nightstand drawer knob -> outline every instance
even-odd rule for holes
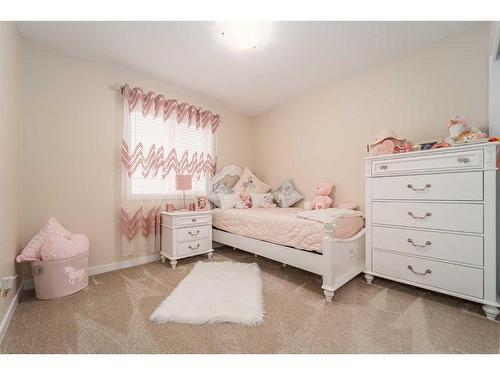
[[[196,218],[192,218],[191,220],[192,222],[196,222]]]
[[[191,236],[195,236],[199,234],[200,232],[200,230],[198,230],[194,233],[190,231],[188,232]]]
[[[187,246],[189,247],[189,249],[193,250],[197,250],[200,246],[200,244],[196,244],[198,245],[195,247],[190,246],[192,245]]]

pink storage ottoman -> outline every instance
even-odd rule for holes
[[[89,252],[88,251],[69,258],[47,261],[43,261],[39,260],[31,262],[35,288],[37,298],[43,300],[61,297],[73,294],[87,287],[89,282],[88,271],[88,262]]]

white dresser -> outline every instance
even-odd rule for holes
[[[365,278],[369,284],[377,276],[451,295],[483,304],[483,309],[489,319],[495,320],[500,311],[500,259],[496,234],[500,220],[500,208],[498,204],[497,191],[500,180],[496,165],[498,142],[384,156],[365,158],[366,218],[366,265]]]
[[[176,211],[174,212],[161,212],[161,248],[160,255],[163,263],[169,258],[171,266],[175,269],[178,260],[184,258],[206,253],[210,259],[213,253],[212,244],[212,211]]]

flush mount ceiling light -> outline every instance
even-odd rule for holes
[[[268,41],[272,30],[272,26],[270,22],[215,22],[216,36],[231,49],[244,50],[249,50],[259,48],[265,45]]]

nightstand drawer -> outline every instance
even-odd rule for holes
[[[177,242],[185,242],[209,238],[210,233],[211,229],[211,226],[201,226],[197,227],[181,228],[177,230]]]
[[[211,215],[191,215],[189,216],[183,216],[178,218],[178,226],[181,227],[195,226],[202,225],[211,225]]]
[[[205,251],[209,251],[211,248],[211,241],[208,239],[203,239],[198,241],[193,241],[181,243],[178,244],[177,247],[178,256],[185,256],[200,253]]]

